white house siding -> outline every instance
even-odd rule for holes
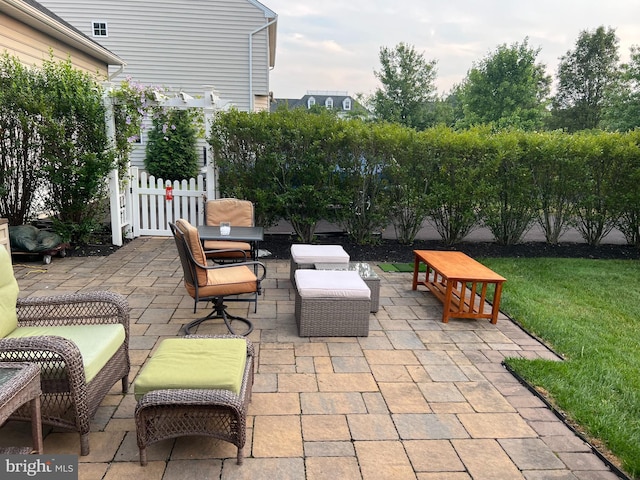
[[[83,0],[39,0],[42,4],[87,35],[91,37],[93,21],[107,22],[108,37],[93,37],[96,41],[116,54],[127,63],[125,71],[115,80],[130,77],[135,81],[148,85],[155,85],[197,96],[207,90],[214,89],[223,102],[229,102],[240,110],[247,111],[252,107],[251,88],[254,96],[269,96],[269,46],[268,29],[259,30],[252,38],[253,56],[252,82],[249,82],[249,34],[270,22],[264,11],[250,0],[192,0],[163,1],[102,0],[94,2]],[[143,148],[138,148],[132,157],[133,165],[142,166]]]

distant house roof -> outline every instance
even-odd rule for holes
[[[310,91],[301,98],[297,99],[274,99],[271,104],[270,111],[274,112],[280,107],[285,106],[290,109],[297,108],[304,108],[308,109],[313,105],[323,106],[334,109],[340,113],[344,113],[351,111],[367,113],[365,108],[346,92],[316,91]]]
[[[0,0],[0,11],[35,29],[82,51],[103,62],[107,65],[125,65],[126,63],[119,57],[104,47],[85,35],[80,31],[36,1],[32,0]]]

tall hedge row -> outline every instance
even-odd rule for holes
[[[218,115],[210,138],[219,170],[219,183],[223,194],[250,199],[255,203],[258,219],[265,226],[282,219],[290,221],[302,241],[312,241],[316,225],[322,219],[340,223],[358,243],[376,242],[380,231],[390,223],[394,226],[398,239],[407,244],[411,243],[425,220],[431,222],[447,245],[460,242],[475,228],[486,226],[500,244],[518,243],[533,224],[539,223],[549,243],[557,243],[568,227],[576,228],[587,243],[595,245],[614,227],[622,232],[629,243],[640,247],[640,132],[620,133],[591,132],[572,135],[560,132],[529,133],[518,131],[495,132],[484,128],[456,131],[446,127],[437,127],[419,132],[401,126],[340,119],[327,112],[311,114],[301,110],[281,110],[273,114],[230,111]]]

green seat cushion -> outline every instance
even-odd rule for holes
[[[246,340],[238,338],[197,338],[191,339],[178,338],[163,340],[154,353],[144,366],[134,382],[134,392],[137,400],[148,392],[161,389],[224,389],[239,395],[247,359],[247,345]]]
[[[0,245],[0,338],[5,337],[17,327],[17,319],[16,306],[19,290],[17,282],[14,276],[13,269],[11,262],[11,258],[4,246]]]
[[[125,340],[125,331],[122,324],[99,324],[94,325],[51,326],[31,327],[19,327],[9,334],[6,338],[17,338],[52,335],[65,338],[76,344],[82,356],[84,370],[87,384],[93,379],[118,350]]]

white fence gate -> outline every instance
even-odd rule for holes
[[[168,223],[180,218],[187,219],[192,225],[199,225],[204,223],[204,203],[206,196],[205,181],[203,175],[188,180],[176,181],[166,181],[150,176],[145,172],[133,167],[131,171],[133,236],[137,237],[143,235],[172,236]],[[171,196],[167,195],[167,187],[171,187]]]

